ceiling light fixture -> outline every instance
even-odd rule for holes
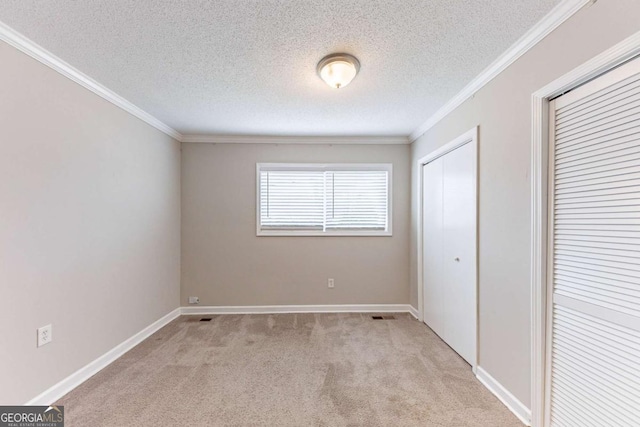
[[[317,72],[320,78],[326,82],[330,87],[338,89],[345,87],[352,81],[357,74],[360,68],[360,64],[357,58],[349,54],[343,53],[336,53],[324,57],[317,65]]]

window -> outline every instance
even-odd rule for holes
[[[278,236],[293,235],[391,235],[391,164],[278,164],[258,163],[257,168],[257,235],[262,236],[274,235]]]

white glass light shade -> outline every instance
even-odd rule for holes
[[[327,84],[333,88],[339,89],[348,85],[358,73],[360,66],[359,61],[351,55],[347,54],[332,54],[322,59],[319,63],[317,69],[318,74]]]

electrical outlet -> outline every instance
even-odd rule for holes
[[[37,329],[37,347],[40,347],[49,343],[52,341],[52,325],[50,324],[48,325],[47,325]]]
[[[328,281],[328,288],[333,288],[335,287],[335,283],[333,278],[329,278]]]
[[[189,304],[199,304],[200,300],[199,301],[199,297],[194,297],[192,296],[188,298]]]

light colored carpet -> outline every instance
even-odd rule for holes
[[[372,320],[370,314],[281,314],[277,315],[228,315],[212,316],[212,322],[199,322],[200,316],[181,316],[60,400],[65,407],[67,426],[400,426],[521,426],[520,422],[474,377],[469,366],[428,328],[407,314],[396,314],[396,320]]]

